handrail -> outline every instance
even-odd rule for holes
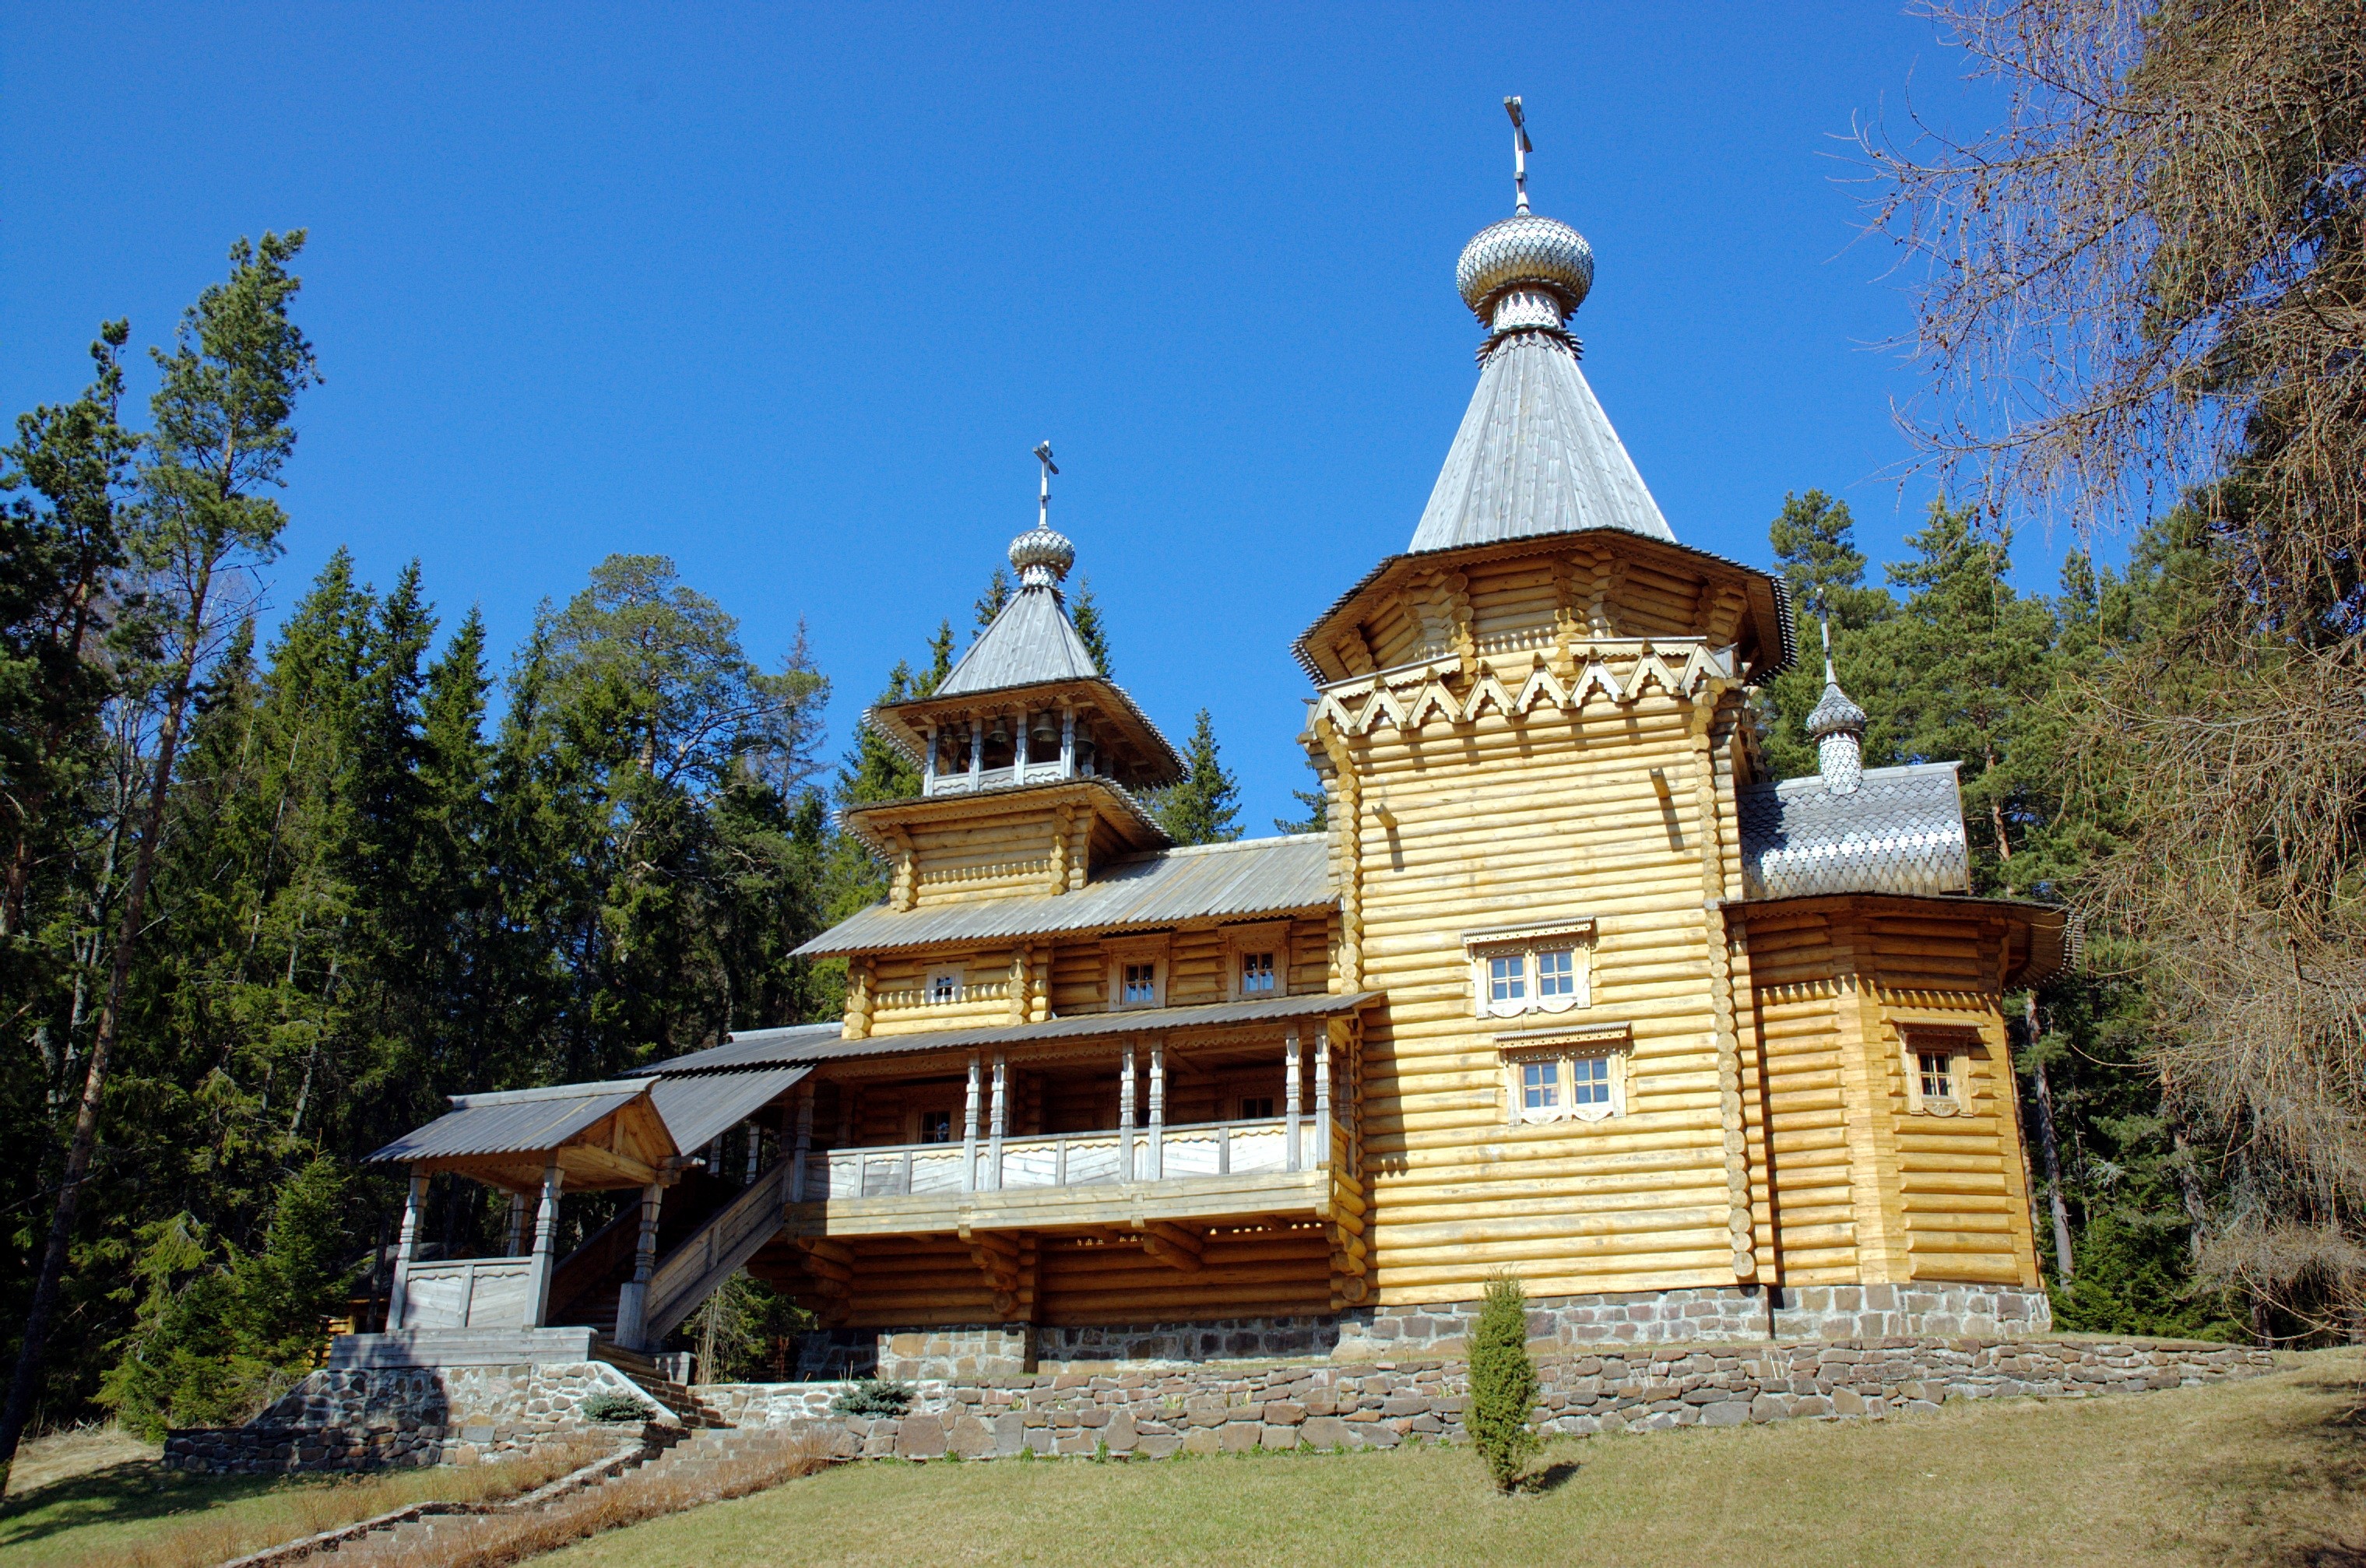
[[[644,1337],[654,1344],[680,1323],[729,1275],[752,1257],[780,1230],[792,1161],[784,1159],[759,1176],[757,1180],[715,1212],[658,1263],[648,1286]]]
[[[1256,1150],[1256,1169],[1288,1170],[1288,1117],[1277,1118],[1163,1125],[1155,1146],[1147,1125],[1131,1129],[1132,1159],[1130,1173],[1125,1168],[1127,1130],[1116,1128],[1003,1138],[999,1169],[988,1146],[980,1141],[973,1180],[965,1185],[958,1179],[963,1145],[957,1142],[851,1146],[809,1154],[806,1191],[808,1198],[919,1195],[1008,1190],[1097,1186],[1121,1181],[1158,1181],[1236,1173],[1233,1145],[1236,1139]],[[1343,1126],[1333,1117],[1331,1138],[1322,1136],[1314,1115],[1300,1117],[1300,1169],[1325,1168],[1335,1159]],[[1177,1145],[1213,1144],[1211,1168],[1176,1159]],[[943,1185],[941,1168],[930,1185],[915,1187],[915,1168],[943,1167],[949,1160],[953,1168],[951,1186]],[[884,1191],[866,1193],[866,1172],[887,1167]],[[853,1191],[835,1191],[834,1169],[852,1179]],[[1074,1156],[1082,1148],[1106,1156],[1078,1162]],[[1044,1155],[1050,1155],[1049,1180],[1040,1168]]]

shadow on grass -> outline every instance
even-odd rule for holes
[[[1541,1495],[1559,1490],[1575,1477],[1582,1468],[1576,1461],[1560,1461],[1521,1477],[1517,1484],[1518,1490],[1527,1495]]]
[[[41,1540],[75,1529],[108,1525],[127,1525],[209,1509],[270,1490],[282,1478],[264,1476],[199,1477],[169,1471],[159,1461],[140,1459],[59,1480],[8,1498],[0,1508],[0,1551]]]
[[[2195,1476],[2196,1495],[2221,1492],[2230,1483],[2239,1488],[2243,1501],[2234,1509],[2206,1508],[2205,1522],[2219,1526],[2223,1561],[2289,1568],[2366,1568],[2366,1510],[2357,1505],[2366,1495],[2366,1409],[2360,1379],[2318,1373],[2295,1381],[2293,1386],[2323,1401],[2313,1409],[2279,1413],[2247,1431],[2229,1432],[2224,1458],[2208,1477]]]

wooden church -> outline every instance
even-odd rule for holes
[[[406,1344],[656,1347],[732,1271],[747,1267],[818,1314],[808,1372],[986,1373],[1073,1362],[1313,1352],[1351,1357],[1452,1350],[1491,1276],[1521,1279],[1549,1337],[1566,1343],[2030,1331],[2047,1326],[2001,999],[2064,961],[2060,912],[1973,896],[1955,764],[1862,767],[1863,716],[1827,674],[1815,776],[1767,778],[1752,730],[1751,694],[1797,657],[1794,615],[1779,579],[1680,543],[1590,389],[1568,323],[1592,286],[1593,254],[1575,230],[1527,209],[1471,239],[1456,282],[1484,332],[1477,389],[1406,547],[1357,579],[1293,645],[1310,683],[1303,743],[1328,801],[1323,832],[1209,846],[1172,846],[1142,802],[1181,773],[1175,748],[1079,640],[1061,595],[1075,550],[1043,518],[1009,548],[1020,587],[937,690],[868,716],[918,768],[920,792],[844,818],[891,871],[888,896],[799,950],[849,965],[842,1021],[752,1032],[616,1081],[456,1100],[453,1113],[380,1152],[415,1177],[456,1170],[511,1194],[510,1247],[501,1258],[422,1258],[408,1224],[389,1329]],[[565,1193],[637,1187],[642,1202],[565,1258],[553,1241]]]

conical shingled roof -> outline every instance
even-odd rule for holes
[[[1478,385],[1409,547],[1421,552],[1606,527],[1674,543],[1674,536],[1584,378],[1572,346],[1557,333],[1532,332],[1501,338],[1488,351]]]
[[[1056,589],[1031,585],[1022,588],[1003,608],[930,695],[941,698],[1065,681],[1099,678],[1098,668],[1066,615]]]

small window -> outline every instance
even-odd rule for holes
[[[1245,997],[1271,995],[1276,987],[1274,955],[1270,953],[1243,953],[1241,960],[1241,992]]]
[[[1572,1104],[1579,1107],[1609,1106],[1611,1096],[1610,1061],[1606,1056],[1574,1057],[1569,1062],[1572,1081]]]
[[[1122,1002],[1128,1007],[1151,1005],[1156,1001],[1156,967],[1155,963],[1128,964],[1123,966]]]
[[[1531,1111],[1556,1109],[1560,1106],[1559,1062],[1547,1061],[1522,1063],[1523,1108]]]
[[[920,1116],[919,1142],[926,1144],[941,1144],[952,1142],[952,1114],[949,1110],[923,1111]]]
[[[958,967],[930,969],[928,976],[927,992],[929,1002],[932,1005],[954,1003],[962,999],[963,971]]]
[[[1260,1097],[1242,1097],[1239,1101],[1239,1120],[1268,1120],[1276,1117],[1275,1100],[1271,1096]]]
[[[1908,1112],[1938,1116],[1954,1116],[1972,1112],[1972,1061],[1987,1049],[1977,1038],[1966,1032],[1905,1030],[1903,1062]]]
[[[1488,962],[1491,1002],[1497,1004],[1526,1000],[1526,953],[1515,953],[1492,957]]]
[[[1537,952],[1538,994],[1540,999],[1574,997],[1576,993],[1576,976],[1575,955],[1572,949],[1562,948],[1543,950]]]

